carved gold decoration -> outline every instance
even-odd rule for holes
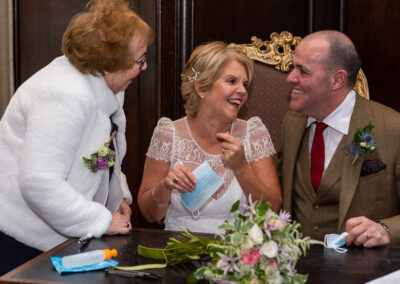
[[[251,36],[251,44],[239,44],[231,43],[230,46],[237,46],[243,50],[248,56],[254,60],[270,65],[274,66],[274,68],[283,72],[288,72],[292,66],[292,58],[294,51],[301,39],[301,37],[293,36],[290,32],[284,31],[279,34],[273,31],[270,36],[271,40],[263,41],[255,36]],[[360,69],[354,89],[359,95],[369,100],[369,92],[368,83],[364,72]]]
[[[353,89],[361,96],[367,99],[370,99],[369,93],[369,89],[367,80],[365,75],[362,69],[360,69],[357,75],[356,83]]]
[[[293,52],[295,48],[298,44],[301,38],[297,36],[294,37],[290,32],[284,31],[279,34],[274,32],[270,34],[271,41],[263,41],[255,36],[252,36],[251,39],[252,43],[248,44],[230,44],[238,46],[251,58],[258,61],[265,63],[276,67],[274,68],[283,72],[288,72],[292,64],[292,58]]]

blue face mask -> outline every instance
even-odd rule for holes
[[[325,235],[325,237],[324,242],[326,247],[329,248],[335,249],[336,251],[341,252],[343,253],[347,251],[347,249],[341,247],[345,245],[345,241],[348,234],[347,232],[343,232],[343,233],[339,235],[337,234],[329,234]]]
[[[207,161],[205,161],[194,170],[193,173],[197,180],[195,189],[191,192],[180,193],[181,202],[191,213],[198,210],[205,204],[224,182],[223,179],[214,172]]]

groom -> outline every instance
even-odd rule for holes
[[[289,105],[291,110],[285,117],[283,128],[282,156],[278,167],[281,174],[284,209],[290,212],[295,220],[300,222],[303,234],[322,240],[326,234],[348,232],[346,243],[369,247],[400,243],[400,114],[389,108],[375,102],[364,99],[352,90],[360,67],[360,60],[354,45],[346,35],[336,31],[321,31],[307,36],[298,44],[293,57],[294,68],[288,76],[287,80],[292,86]],[[368,125],[372,121],[374,138],[371,142],[368,137],[364,137],[364,146],[373,146],[376,141],[376,149],[370,154],[351,155],[347,146],[351,145],[356,131]]]

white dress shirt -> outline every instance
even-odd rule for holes
[[[323,122],[328,125],[323,134],[325,146],[325,151],[324,174],[343,136],[348,134],[350,121],[354,108],[355,104],[356,94],[354,90],[351,90],[347,95],[344,101],[331,113],[321,122]],[[309,159],[311,154],[311,149],[316,127],[314,123],[317,120],[314,118],[309,116],[308,118],[307,127],[311,126],[309,141]]]

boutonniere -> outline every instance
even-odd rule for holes
[[[97,152],[90,154],[90,158],[82,157],[85,165],[88,168],[94,173],[95,173],[99,170],[107,169],[108,168],[113,166],[115,162],[116,153],[112,150],[109,147],[111,142],[115,136],[117,132],[118,131],[114,131],[111,136],[109,140],[109,141],[99,148]]]
[[[351,144],[346,146],[348,150],[348,154],[350,154],[353,158],[352,163],[353,165],[360,155],[364,154],[369,154],[376,150],[376,142],[373,132],[372,134],[372,130],[374,127],[371,121],[366,126],[362,128],[358,128],[354,135],[353,142],[352,140]]]

